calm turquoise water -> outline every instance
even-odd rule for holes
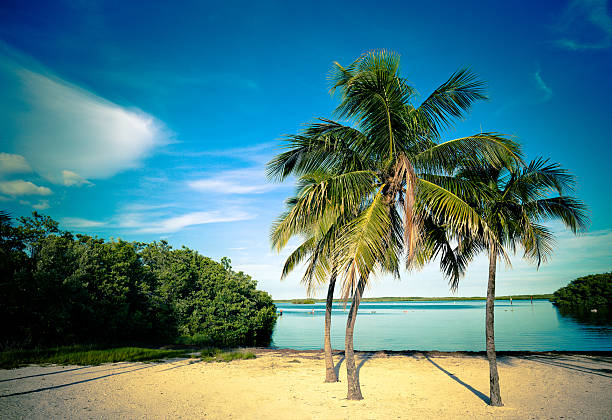
[[[360,306],[355,329],[355,350],[428,350],[451,351],[485,351],[484,329],[485,301],[458,301],[452,302],[364,302]],[[555,350],[612,350],[612,326],[583,324],[563,315],[547,300],[514,301],[512,306],[509,301],[495,301],[496,350],[530,350],[534,351]],[[279,317],[273,335],[273,346],[279,348],[306,349],[321,349],[323,345],[323,335],[325,304],[301,305],[283,303],[276,306],[283,311],[283,316]],[[334,349],[343,349],[348,304],[345,312],[342,304],[334,304],[332,315],[332,345]]]

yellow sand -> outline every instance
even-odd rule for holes
[[[0,372],[0,419],[95,418],[331,419],[464,418],[612,418],[612,358],[599,356],[547,355],[499,358],[499,367],[504,408],[491,408],[483,401],[488,393],[488,366],[484,357],[451,355],[408,355],[362,354],[358,356],[362,389],[365,399],[361,401],[346,401],[345,364],[340,365],[340,383],[324,384],[323,353],[298,353],[257,350],[258,359],[219,363],[207,363],[184,359],[152,364],[121,363],[90,367],[30,367]]]

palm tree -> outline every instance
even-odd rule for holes
[[[328,214],[335,214],[334,228],[326,235],[333,239],[335,268],[342,278],[342,297],[352,299],[346,327],[345,352],[347,371],[348,399],[362,399],[354,357],[353,334],[358,309],[362,295],[372,273],[377,272],[399,277],[400,259],[405,256],[406,266],[412,263],[427,235],[421,235],[425,225],[430,221],[464,237],[470,237],[481,231],[491,242],[495,241],[484,221],[468,202],[450,191],[444,184],[454,185],[463,191],[475,191],[469,182],[451,177],[459,164],[469,167],[480,165],[481,160],[497,168],[512,160],[520,160],[518,146],[513,141],[494,133],[482,133],[440,143],[440,132],[451,124],[454,118],[461,118],[476,100],[484,99],[483,84],[467,69],[457,71],[418,106],[414,106],[415,91],[399,74],[399,56],[383,51],[365,54],[346,68],[335,62],[331,75],[332,93],[341,92],[341,102],[334,113],[345,123],[324,119],[309,125],[300,134],[287,136],[287,149],[268,163],[268,177],[281,181],[291,175],[300,176],[317,172],[326,174],[321,180],[303,189],[291,209],[277,222],[275,242],[276,249],[282,249],[291,237],[304,234],[306,229]]]
[[[574,188],[574,178],[557,164],[538,158],[526,165],[511,165],[506,168],[483,167],[478,169],[467,169],[456,175],[460,178],[478,184],[487,191],[486,198],[471,202],[477,208],[493,235],[489,235],[489,239],[471,237],[461,242],[459,249],[460,259],[465,262],[481,251],[488,251],[489,263],[486,310],[486,346],[490,375],[490,405],[495,406],[502,406],[495,351],[494,330],[494,311],[496,268],[498,259],[505,256],[505,248],[514,252],[519,245],[525,250],[523,257],[536,263],[538,267],[549,257],[553,249],[554,238],[552,233],[542,222],[558,218],[574,233],[585,230],[588,224],[585,204],[568,195]]]
[[[326,300],[324,335],[324,351],[326,372],[325,383],[338,382],[337,376],[334,366],[331,342],[331,319],[334,293],[337,277],[337,266],[335,262],[335,250],[333,242],[334,237],[332,233],[337,219],[333,214],[329,213],[311,226],[305,226],[302,235],[305,241],[291,253],[285,262],[281,276],[281,281],[300,264],[306,260],[307,264],[302,280],[307,289],[307,295],[311,297],[316,289],[317,285],[325,282],[328,277],[329,282]],[[301,177],[299,181],[296,196],[288,199],[286,203],[289,212],[297,203],[299,197],[305,188],[324,180],[324,175],[320,173],[313,173]],[[282,221],[287,213],[285,213],[271,229],[271,240],[273,248],[280,252],[279,239],[282,233]]]

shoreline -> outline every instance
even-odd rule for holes
[[[380,354],[386,356],[412,356],[420,354],[424,355],[445,357],[470,357],[481,356],[486,357],[486,350],[480,351],[461,351],[415,350],[356,350],[353,352],[357,355],[368,354],[366,355]],[[612,357],[612,349],[610,350],[544,350],[540,351],[522,350],[506,350],[496,351],[496,356],[542,356],[540,355],[597,356]],[[305,349],[305,350],[286,348],[262,347],[245,347],[244,349],[258,353],[275,352],[286,355],[304,353],[312,354],[319,353],[323,354],[324,349]],[[345,351],[341,349],[332,349],[333,356],[339,355],[344,356]]]
[[[368,297],[362,298],[361,302],[433,302],[456,301],[486,301],[486,297]],[[498,296],[494,299],[497,301],[510,300],[510,298],[513,300],[545,300],[550,301],[554,294],[517,295]],[[326,302],[326,299],[293,298],[294,299],[274,299],[272,303],[291,303],[299,305],[308,305],[313,303],[306,303],[300,301],[311,300],[317,303],[322,303]],[[342,303],[346,300],[334,298],[333,303]]]

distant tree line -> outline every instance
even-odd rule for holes
[[[607,273],[595,274],[582,277],[575,279],[566,286],[559,289],[554,293],[551,300],[563,313],[575,313],[580,314],[589,311],[595,310],[603,315],[608,315],[612,314],[612,272]]]
[[[188,248],[174,249],[165,241],[146,243],[102,239],[60,230],[58,223],[49,217],[34,212],[31,217],[21,217],[14,225],[6,212],[0,212],[0,334],[0,348],[30,347],[87,343],[96,344],[162,344],[179,343],[226,347],[244,345],[267,345],[276,321],[276,309],[269,294],[256,289],[256,281],[246,274],[233,271],[227,258],[218,263]]]

